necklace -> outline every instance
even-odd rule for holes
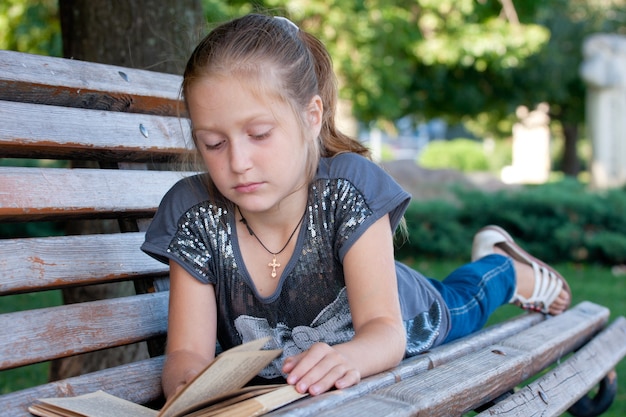
[[[254,232],[241,212],[240,208],[237,205],[237,209],[241,217],[240,221],[244,224],[248,231],[258,242],[265,250],[273,256],[272,261],[268,263],[268,267],[272,268],[271,277],[274,278],[278,275],[276,270],[282,265],[277,262],[277,256],[284,251],[292,239],[299,227],[303,221],[306,214],[306,207],[302,216],[283,247],[279,251],[275,252],[270,251],[266,246]]]

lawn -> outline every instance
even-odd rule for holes
[[[611,320],[618,316],[626,316],[626,304],[623,299],[626,294],[626,275],[614,275],[609,268],[596,266],[565,264],[556,267],[568,280],[572,289],[574,304],[584,300],[592,301],[605,306],[611,309]],[[0,394],[10,392],[46,382],[47,374],[47,364],[38,364],[14,370],[0,372]],[[28,294],[3,297],[0,306],[0,313],[59,304],[61,299],[58,291],[51,291],[37,294]],[[626,415],[626,359],[617,366],[618,378],[622,377],[618,389],[617,397],[613,405],[603,416],[608,417],[621,417]],[[459,264],[430,261],[416,261],[413,266],[426,275],[436,277],[444,277]],[[491,322],[496,322],[512,316],[518,314],[520,310],[511,306],[505,306],[496,312]]]

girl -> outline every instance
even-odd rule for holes
[[[442,282],[426,278],[394,260],[392,238],[411,197],[391,178],[368,158],[367,148],[338,131],[334,123],[337,89],[330,58],[322,43],[284,18],[250,14],[217,27],[197,46],[186,66],[182,90],[191,122],[194,144],[208,172],[182,180],[167,193],[147,233],[142,250],[169,265],[171,281],[167,358],[163,373],[163,388],[168,398],[214,358],[216,341],[225,349],[262,336],[271,336],[270,348],[282,348],[284,353],[259,375],[264,379],[284,378],[300,392],[316,395],[333,388],[346,388],[359,382],[362,378],[393,367],[404,358],[480,329],[494,309],[507,302],[515,302],[526,308],[557,315],[569,306],[571,295],[566,281],[555,271],[518,247],[504,230],[490,225],[474,237],[473,262],[458,269]]]

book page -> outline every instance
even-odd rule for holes
[[[196,409],[198,404],[209,402],[213,399],[232,392],[242,387],[253,378],[266,366],[281,353],[281,350],[258,350],[267,343],[268,338],[263,338],[228,350],[217,356],[215,360],[203,371],[198,375],[181,391],[166,403],[159,414],[159,417],[174,417],[184,415],[187,411]]]
[[[38,416],[48,417],[49,416],[94,417],[156,417],[158,413],[157,411],[114,396],[102,391],[95,392],[74,397],[49,398],[37,400],[40,402],[30,407],[29,411]],[[67,409],[70,413],[62,411]]]
[[[185,415],[185,417],[197,417],[206,415],[207,413],[222,409],[226,407],[263,394],[270,392],[285,386],[285,384],[280,384],[278,385],[275,384],[271,385],[265,385],[245,387],[226,397],[220,397],[216,401],[204,404],[203,404],[196,410]]]
[[[192,417],[248,417],[259,416],[268,413],[292,402],[308,395],[299,393],[292,385],[285,385],[282,387],[267,393],[233,404],[229,406],[216,409],[212,408],[194,413]]]

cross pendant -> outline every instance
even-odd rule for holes
[[[274,255],[273,258],[272,262],[268,263],[268,266],[272,268],[271,277],[274,278],[277,276],[277,272],[276,269],[282,265],[279,263],[277,263],[276,255]]]

